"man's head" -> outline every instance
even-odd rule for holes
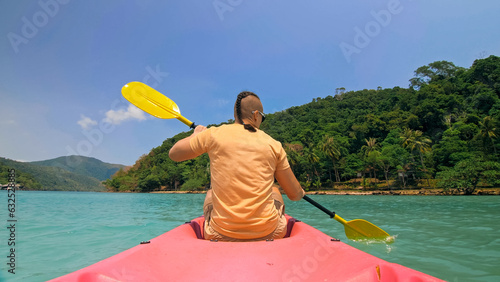
[[[263,111],[263,107],[259,97],[255,93],[247,91],[242,91],[237,97],[234,108],[234,115],[236,123],[247,125],[251,125],[252,129],[256,127],[257,129],[260,125],[263,117],[260,113],[264,112]],[[246,129],[253,131],[249,127],[245,126]]]

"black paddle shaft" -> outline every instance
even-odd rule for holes
[[[306,195],[304,195],[303,198],[304,199],[313,205],[321,210],[327,214],[332,218],[336,217],[335,216],[335,212],[331,211],[327,209],[323,206],[318,203],[310,198]]]

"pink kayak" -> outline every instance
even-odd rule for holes
[[[289,217],[288,238],[271,241],[249,242],[217,242],[202,239],[203,216],[195,219],[149,241],[77,271],[50,281],[220,281],[392,281],[442,281],[442,280],[398,264],[388,262],[359,250],[335,239],[302,222]]]

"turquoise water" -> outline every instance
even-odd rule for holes
[[[0,191],[0,281],[44,281],[76,270],[120,252],[159,235],[201,214],[204,195],[196,194],[127,194],[60,192],[36,192],[16,191],[16,257],[15,274],[7,273],[10,251],[7,242],[11,232],[7,229],[7,191]],[[386,260],[404,265],[449,281],[500,281],[500,197],[494,196],[467,197],[407,196],[343,196],[323,195],[311,197],[325,206],[330,207],[347,220],[361,218],[371,222],[397,237],[393,245],[371,244],[348,241],[344,234],[343,226],[305,201],[295,202],[287,201],[286,212],[312,226],[357,248]]]

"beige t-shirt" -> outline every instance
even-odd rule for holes
[[[210,158],[211,180],[213,203],[213,209],[210,223],[213,229],[223,235],[240,239],[250,239],[264,237],[274,231],[278,223],[279,215],[271,196],[275,171],[289,169],[289,164],[284,150],[281,144],[262,131],[252,132],[246,130],[240,123],[209,128],[190,139],[191,149],[198,154],[208,153]]]

